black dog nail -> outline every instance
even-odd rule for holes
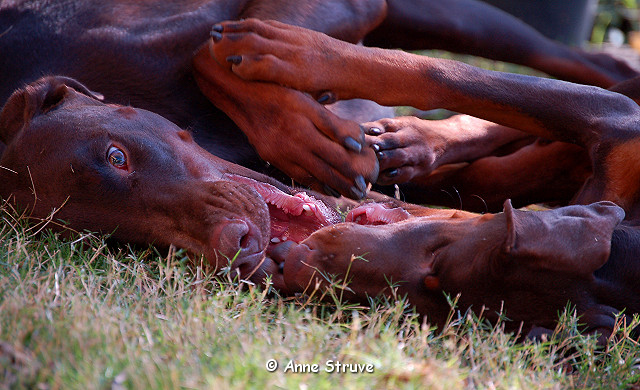
[[[333,103],[337,100],[336,99],[335,95],[331,92],[324,92],[318,97],[316,101],[321,104],[329,104]]]
[[[222,34],[219,32],[212,30],[210,31],[210,35],[214,42],[219,42],[222,38]]]
[[[365,193],[367,188],[367,186],[363,176],[359,175],[355,180],[356,187],[363,193]]]
[[[386,176],[389,177],[393,177],[397,176],[399,172],[398,169],[393,169],[386,172],[385,173]]]
[[[377,155],[378,160],[381,160],[385,158],[385,156],[384,152],[380,151],[378,152],[376,152],[376,157]]]
[[[219,24],[215,24],[214,26],[213,24],[212,31],[214,31],[220,33],[222,33],[224,28],[223,27],[223,26]]]
[[[374,151],[376,152],[380,152],[381,148],[380,145],[376,144],[372,144],[371,146]]]
[[[237,55],[227,56],[226,61],[227,61],[233,64],[237,65],[241,63],[242,61],[242,56]]]
[[[330,96],[326,94],[322,94],[317,100],[318,103],[323,104],[324,104],[329,101]]]
[[[373,128],[369,128],[367,132],[370,135],[375,135],[375,136],[383,134],[383,132],[380,128],[376,127],[371,127]]]
[[[353,138],[351,137],[347,137],[344,142],[345,147],[355,152],[359,153],[362,149],[362,145]]]
[[[338,198],[342,195],[341,194],[332,188],[326,185],[324,185],[323,190],[324,188],[324,192],[328,195]]]
[[[352,194],[353,194],[355,199],[361,199],[364,197],[364,193],[365,192],[361,191],[355,187],[351,187],[350,190]]]

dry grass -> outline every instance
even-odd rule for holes
[[[155,250],[108,246],[103,238],[87,234],[78,239],[63,239],[48,231],[35,235],[40,225],[29,224],[4,208],[0,212],[0,388],[77,389],[163,389],[282,388],[293,389],[376,388],[422,388],[445,389],[478,388],[559,388],[571,387],[622,388],[638,380],[637,359],[640,348],[624,326],[605,350],[596,348],[595,339],[577,334],[577,318],[564,316],[556,337],[546,343],[517,343],[514,335],[504,333],[500,325],[492,326],[473,315],[452,311],[452,320],[443,331],[431,328],[400,302],[372,301],[373,308],[359,307],[340,302],[335,295],[328,294],[336,303],[321,303],[301,297],[284,299],[273,292],[228,279],[226,275],[209,276],[187,265],[187,260],[179,251],[162,257]],[[327,360],[356,364],[373,364],[374,373],[325,373]],[[283,372],[287,362],[319,364],[319,374]],[[268,359],[276,359],[280,366],[274,373],[264,367]]]

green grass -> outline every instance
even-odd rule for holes
[[[250,388],[323,389],[348,388],[422,388],[445,389],[484,388],[625,388],[639,380],[638,363],[640,348],[628,334],[632,324],[620,328],[605,348],[598,348],[594,338],[576,332],[579,320],[569,314],[563,317],[554,337],[544,343],[516,342],[516,335],[504,333],[500,324],[493,327],[474,315],[452,311],[452,321],[442,330],[435,330],[400,302],[373,301],[373,308],[355,306],[338,300],[334,292],[324,292],[330,304],[303,297],[285,298],[272,291],[231,280],[225,275],[205,275],[199,267],[193,267],[179,250],[162,257],[156,250],[107,245],[102,237],[86,234],[63,238],[25,220],[3,206],[0,216],[0,388],[57,389],[205,389]],[[374,373],[326,373],[324,369],[329,359],[345,363],[374,365]],[[289,360],[303,364],[319,364],[319,374],[282,372]],[[280,366],[274,373],[264,367],[268,359],[276,359]]]

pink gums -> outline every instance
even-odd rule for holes
[[[407,211],[399,207],[390,209],[379,203],[369,203],[355,208],[348,213],[344,222],[351,222],[363,225],[385,225],[401,221],[410,218],[411,216]]]
[[[256,181],[252,179],[235,175],[231,175],[235,181],[247,184],[254,188],[267,204],[269,209],[271,222],[271,243],[278,243],[282,241],[291,240],[299,243],[311,234],[322,227],[335,224],[340,222],[340,217],[336,211],[329,208],[321,201],[303,192],[290,195],[269,184]]]
[[[234,181],[241,182],[254,188],[267,204],[270,212],[271,228],[271,244],[276,244],[289,240],[300,243],[314,232],[324,227],[341,222],[341,218],[336,210],[331,209],[321,201],[303,192],[299,192],[293,195],[287,194],[272,185],[241,176],[235,175],[230,175]],[[368,203],[352,209],[347,215],[345,222],[350,222],[362,225],[382,225],[395,223],[412,217],[407,211],[399,207],[391,208],[379,203]]]

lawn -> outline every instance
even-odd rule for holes
[[[562,315],[556,334],[545,342],[516,342],[518,335],[503,333],[500,324],[492,326],[471,314],[452,310],[450,323],[443,329],[435,329],[399,301],[373,300],[371,309],[339,301],[340,283],[331,291],[318,291],[315,297],[282,298],[275,292],[230,279],[228,274],[207,275],[178,251],[162,255],[152,248],[107,245],[104,237],[74,233],[63,239],[42,223],[28,222],[4,206],[0,210],[0,388],[51,389],[216,389],[275,388],[298,389],[371,388],[423,388],[446,389],[479,388],[626,388],[639,381],[638,360],[640,348],[628,332],[635,324],[623,324],[606,346],[597,347],[594,337],[580,335],[576,330],[579,320],[568,311]],[[272,358],[279,364],[273,373],[266,368]]]
[[[456,310],[453,296],[450,322],[442,329],[434,329],[401,301],[372,300],[370,307],[357,306],[339,299],[343,284],[336,281],[334,290],[314,292],[313,296],[281,297],[277,292],[230,278],[224,271],[216,275],[207,274],[180,251],[161,254],[153,248],[134,248],[105,242],[107,238],[87,233],[70,233],[63,238],[47,230],[54,221],[29,221],[0,203],[0,389],[300,389],[420,388],[437,389],[640,388],[640,346],[630,333],[640,320],[627,324],[622,321],[606,345],[597,346],[595,337],[578,333],[579,321],[570,308],[559,314],[559,324],[553,336],[543,342],[519,341],[521,335],[505,333],[501,324],[492,325],[474,315]],[[474,66],[533,74],[530,70],[479,59],[468,59]],[[607,18],[603,28],[613,23]],[[401,113],[414,113],[405,108]]]

